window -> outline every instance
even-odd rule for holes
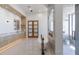
[[[48,24],[49,28],[49,32],[52,31],[53,31],[53,8],[52,11],[50,12],[49,19],[48,23],[49,22]]]
[[[51,23],[50,27],[50,31],[53,31],[53,21],[51,21],[50,25]]]

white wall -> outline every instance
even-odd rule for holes
[[[15,28],[14,30],[15,26],[14,20],[20,20],[20,18],[12,13],[6,10],[7,9],[0,8],[0,34],[7,33],[16,32]],[[7,22],[8,21],[10,22]]]
[[[63,21],[62,23],[63,19],[63,5],[59,4],[56,4],[54,10],[54,20],[55,24],[54,22],[55,26],[54,24],[55,28],[55,54],[58,55],[62,55],[63,53],[63,34],[62,36],[63,31],[62,33],[63,27]]]

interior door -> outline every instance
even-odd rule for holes
[[[38,38],[38,21],[36,20],[34,21],[28,21],[28,37],[31,38]]]

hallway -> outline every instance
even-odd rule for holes
[[[75,40],[72,40],[74,39],[75,27],[75,23],[74,23],[75,19],[75,15],[74,12],[75,8],[73,4],[69,5],[62,4],[64,5],[58,4],[60,5],[54,4],[36,4],[38,5],[34,4],[0,4],[0,25],[1,23],[0,28],[0,54],[3,55],[41,55],[41,51],[45,51],[45,55],[63,55],[63,51],[65,51],[66,53],[67,48],[71,48],[70,47],[64,48],[63,49],[63,45],[65,47],[63,44],[63,42],[67,40],[69,36],[71,42]],[[11,47],[9,48],[6,47],[4,46],[9,45]],[[41,41],[42,41],[42,43],[38,42]],[[3,49],[6,51],[2,51]],[[44,43],[45,45],[45,46],[43,45]],[[70,21],[73,20],[74,20],[74,21]],[[72,25],[73,23],[73,26],[70,25]],[[74,38],[72,39],[70,38]],[[42,44],[42,48],[41,46]],[[42,54],[44,54],[43,52]],[[12,43],[13,42],[15,43]]]
[[[40,44],[37,39],[27,39],[29,40],[25,39],[21,39],[23,40],[19,41],[19,43],[16,43],[16,45],[8,49],[1,53],[0,54],[3,55],[41,55],[41,48]],[[51,55],[51,53],[49,49],[47,49],[45,53],[47,55]]]

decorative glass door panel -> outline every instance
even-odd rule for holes
[[[34,21],[28,21],[28,37],[31,38],[37,38],[38,36],[38,21],[36,20]]]

